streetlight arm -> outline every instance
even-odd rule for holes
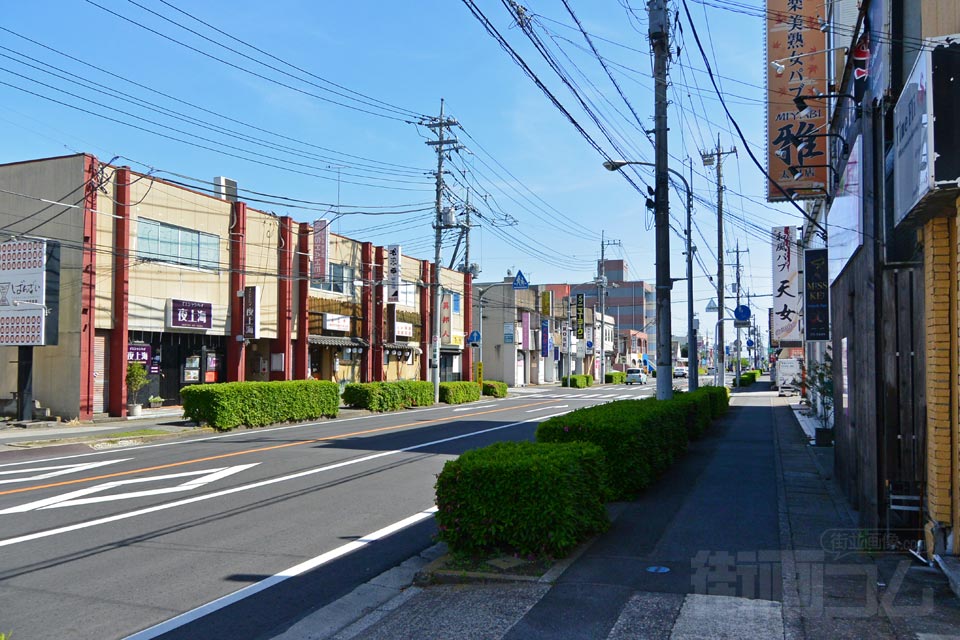
[[[605,161],[602,166],[610,171],[614,171],[619,170],[628,165],[635,165],[655,167],[654,163],[638,161]],[[683,183],[689,198],[691,191],[688,182],[681,173],[667,166],[667,171],[675,175]]]

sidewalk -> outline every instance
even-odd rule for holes
[[[633,502],[612,505],[613,526],[547,581],[410,587],[415,571],[443,552],[439,545],[361,587],[352,594],[308,616],[278,636],[278,640],[376,640],[402,637],[529,640],[553,638],[575,639],[810,638],[960,638],[960,604],[942,573],[907,554],[862,554],[853,549],[862,537],[854,515],[832,482],[832,447],[812,448],[788,402],[763,383],[735,392],[729,413],[649,490]]]

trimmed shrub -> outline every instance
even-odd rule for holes
[[[611,384],[621,384],[626,382],[626,373],[619,371],[615,371],[611,372],[606,372],[604,376],[605,380],[605,383]]]
[[[730,390],[725,386],[702,386],[695,392],[709,396],[710,402],[711,418],[714,419],[718,418],[725,414],[729,407]]]
[[[451,551],[458,554],[476,554],[499,550],[525,555],[533,554],[544,557],[561,557],[589,536],[606,529],[609,523],[604,505],[604,457],[600,448],[589,443],[545,444],[526,442],[500,442],[484,448],[468,451],[455,460],[446,462],[435,483],[439,539],[447,543]]]
[[[562,379],[562,386],[574,388],[585,388],[592,384],[592,377],[580,374],[575,374],[570,376],[564,376]]]
[[[711,398],[707,393],[702,393],[700,389],[691,393],[687,392],[675,393],[671,401],[683,407],[686,414],[685,424],[689,440],[699,439],[705,432],[713,419],[712,413]]]
[[[508,393],[508,387],[506,383],[500,381],[484,380],[482,387],[482,396],[490,396],[498,398],[506,397]]]
[[[324,417],[337,417],[339,409],[339,386],[332,381],[301,380],[299,381],[248,382],[190,385],[181,390],[184,409],[184,417],[200,424],[207,424],[218,430],[228,430],[241,425],[254,427],[289,421],[309,420]]]
[[[350,407],[366,409],[377,412],[393,411],[416,406],[428,406],[433,404],[433,384],[428,381],[396,381],[392,382],[349,383],[344,387],[343,398],[344,404]]]
[[[586,379],[586,386],[588,387],[593,386],[595,380],[593,376],[594,375],[588,374],[584,376]]]
[[[439,401],[449,404],[460,404],[479,400],[481,396],[481,386],[475,382],[465,381],[459,381],[455,382],[441,382],[439,388]]]
[[[630,498],[650,484],[656,476],[663,472],[687,447],[687,408],[679,403],[646,399],[621,401],[580,409],[564,415],[551,418],[539,425],[536,431],[536,442],[551,443],[582,441],[594,443],[603,449],[607,466],[609,493],[611,499]]]

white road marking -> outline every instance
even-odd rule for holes
[[[452,410],[455,412],[469,411],[475,409],[486,408],[496,405],[492,402],[487,403],[474,405],[467,407],[463,407]]]
[[[536,412],[555,409],[564,408],[568,407],[570,405],[551,405],[553,406],[544,407],[535,409],[527,410],[528,413],[532,412]]]
[[[434,506],[366,535],[359,539],[348,543],[278,573],[270,577],[156,625],[127,637],[126,640],[150,640],[187,624],[204,616],[219,610],[278,584],[307,572],[360,549],[369,544],[431,517],[438,509]]]
[[[183,499],[88,521],[0,540],[0,548],[123,520],[190,504],[259,488],[365,462],[376,459],[488,433],[517,426],[531,422],[537,422],[568,412],[563,411],[549,416],[534,417],[521,421],[410,446],[402,449],[386,451],[307,470],[285,476],[281,476]]]
[[[120,459],[87,463],[72,464],[9,470],[5,471],[0,471],[0,476],[8,475],[34,473],[32,475],[12,478],[0,479],[0,484],[6,484],[18,482],[36,481],[71,473],[80,472],[102,466],[130,460],[133,458],[128,458],[124,459]]]
[[[20,505],[0,511],[0,515],[25,512],[40,509],[58,508],[142,497],[188,491],[200,488],[204,485],[256,466],[261,463],[254,463],[230,467],[187,472],[109,482]],[[193,479],[171,487],[129,492],[89,498],[83,497],[127,485],[183,478],[193,477]]]

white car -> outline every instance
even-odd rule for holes
[[[682,366],[674,367],[673,374],[673,378],[688,378],[688,373],[687,368]]]
[[[630,385],[636,383],[643,384],[647,384],[647,374],[640,368],[629,368],[626,372],[626,384]]]

